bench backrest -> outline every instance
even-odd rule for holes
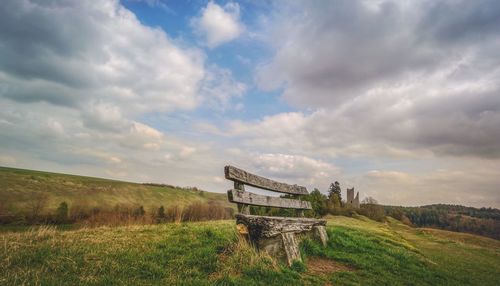
[[[234,182],[234,189],[228,190],[227,192],[229,201],[238,204],[238,210],[242,213],[249,214],[249,205],[296,209],[301,211],[311,209],[311,204],[307,201],[303,201],[299,199],[295,199],[275,197],[260,195],[245,191],[244,185],[247,185],[271,191],[276,192],[294,195],[297,197],[301,195],[307,195],[308,191],[305,187],[296,185],[291,185],[284,183],[278,182],[256,175],[250,173],[238,168],[231,166],[225,166],[225,178]],[[301,216],[303,216],[303,212],[301,212]]]

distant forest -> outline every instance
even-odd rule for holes
[[[453,231],[470,233],[489,237],[500,240],[500,210],[492,208],[481,208],[467,207],[459,205],[438,204],[415,207],[389,206],[380,205],[377,200],[371,197],[365,198],[361,203],[359,209],[355,208],[342,199],[340,187],[339,183],[331,183],[327,196],[315,188],[309,195],[303,197],[303,199],[311,202],[312,210],[305,212],[305,215],[311,217],[322,217],[326,215],[337,215],[352,216],[358,214],[380,222],[385,221],[387,215],[401,221],[406,224],[417,227],[425,227],[436,228]],[[252,206],[250,209],[252,214],[262,215],[283,216],[294,216],[294,210]],[[282,195],[282,197],[294,197],[289,195]]]
[[[482,235],[497,239],[500,239],[500,210],[492,208],[477,208],[458,205],[438,204],[430,205],[416,207],[384,206],[385,214],[419,227],[431,227],[454,231],[464,232]]]

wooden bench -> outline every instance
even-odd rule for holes
[[[242,234],[248,235],[248,239],[260,250],[267,251],[270,255],[281,258],[286,258],[287,263],[290,265],[295,261],[301,261],[298,244],[301,238],[305,236],[311,236],[320,241],[325,247],[328,239],[325,227],[326,225],[326,220],[307,218],[304,217],[304,210],[312,210],[310,202],[306,201],[300,200],[300,196],[309,194],[307,190],[304,186],[292,185],[278,182],[259,176],[247,172],[241,169],[231,166],[225,166],[225,178],[234,182],[234,189],[227,191],[229,201],[237,204],[239,213],[236,216],[237,229]],[[299,217],[278,217],[251,215],[249,205],[268,207],[296,209]],[[295,198],[285,198],[266,196],[248,192],[245,191],[245,185],[251,186],[270,191],[293,195]]]

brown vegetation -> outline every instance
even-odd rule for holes
[[[309,274],[318,275],[327,275],[335,272],[352,271],[352,267],[349,267],[343,264],[338,263],[333,260],[319,257],[311,257],[307,259],[306,264]]]
[[[27,212],[13,215],[0,215],[0,224],[13,224],[17,225],[32,224],[57,224],[68,223],[91,227],[106,225],[112,226],[138,224],[149,224],[169,222],[199,221],[229,219],[234,218],[234,210],[212,201],[206,202],[194,202],[184,207],[176,206],[165,208],[163,206],[155,207],[145,210],[143,206],[131,204],[116,204],[115,206],[97,207],[90,207],[84,201],[76,202],[69,206],[66,202],[61,202],[60,206],[55,213],[44,212],[46,197],[40,196],[33,199]]]

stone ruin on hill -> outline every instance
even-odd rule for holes
[[[359,197],[359,192],[356,193],[356,197],[354,197],[354,187],[350,189],[348,187],[347,190],[347,204],[352,206],[354,208],[360,208]]]

